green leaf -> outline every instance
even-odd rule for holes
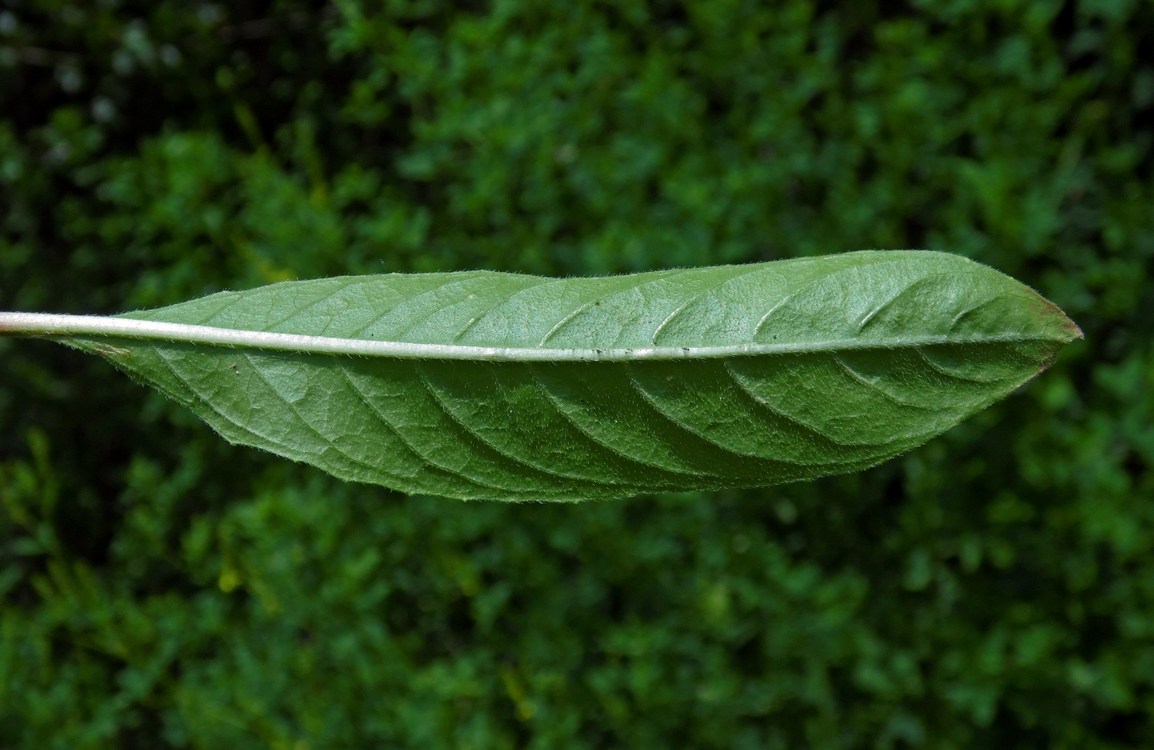
[[[1082,333],[1061,311],[1029,288],[987,267],[956,256],[920,251],[869,251],[836,256],[600,278],[553,279],[489,272],[348,277],[283,283],[110,318],[0,314],[0,334],[48,335],[95,354],[189,407],[227,439],[314,465],[344,479],[381,484],[404,492],[505,500],[614,498],[649,492],[765,485],[863,469],[911,449],[1006,395],[1048,366],[1060,348]]]

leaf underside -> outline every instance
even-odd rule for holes
[[[913,448],[1009,393],[1049,365],[1060,348],[1081,333],[1062,312],[1027,287],[985,266],[952,255],[918,251],[869,251],[826,257],[599,278],[555,279],[487,272],[349,277],[282,283],[243,292],[229,292],[120,318],[321,337],[349,344],[350,355],[93,335],[66,337],[64,342],[106,358],[119,368],[189,407],[227,439],[311,464],[344,479],[379,484],[401,491],[469,499],[566,500],[625,497],[639,493],[768,485],[863,469]],[[436,356],[357,355],[357,341],[438,345]]]

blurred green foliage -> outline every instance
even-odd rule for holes
[[[856,476],[754,492],[659,497],[577,506],[466,504],[342,484],[304,468],[224,444],[190,416],[90,360],[48,343],[0,341],[0,748],[511,747],[1131,748],[1154,745],[1154,286],[1154,5],[1143,0],[1044,0],[863,2],[394,0],[366,3],[13,0],[0,7],[0,308],[64,312],[112,312],[279,280],[335,274],[484,268],[567,275],[760,260],[874,247],[930,247],[975,257],[1040,288],[1085,328],[1087,338],[1018,395],[905,458]]]

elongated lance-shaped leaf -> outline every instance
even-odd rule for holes
[[[995,270],[956,256],[924,251],[870,251],[826,257],[593,278],[553,279],[486,271],[335,278],[282,283],[109,318],[0,313],[0,334],[45,335],[95,354],[192,409],[225,438],[314,465],[343,479],[381,484],[404,492],[505,500],[614,498],[649,492],[767,485],[862,469],[911,449],[1006,395],[1048,366],[1060,348],[1082,333],[1060,310],[1027,287]]]

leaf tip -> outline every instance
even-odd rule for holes
[[[1065,321],[1071,336],[1071,340],[1079,340],[1086,339],[1083,330],[1071,319],[1067,317]]]
[[[1061,346],[1068,344],[1075,340],[1084,339],[1085,335],[1080,326],[1071,319],[1059,306],[1042,295],[1039,291],[1011,278],[1011,281],[1027,292],[1021,310],[1026,316],[1023,321],[1028,329],[1038,338],[1053,342]]]
[[[1053,326],[1055,332],[1063,343],[1069,343],[1075,340],[1080,340],[1085,338],[1084,332],[1077,323],[1072,320],[1064,311],[1055,304],[1043,298],[1045,305],[1045,312]]]

